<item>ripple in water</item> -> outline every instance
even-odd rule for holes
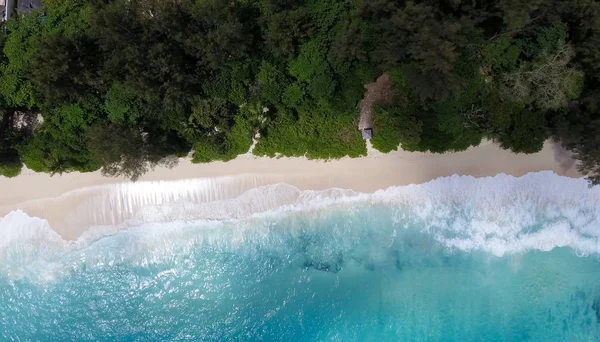
[[[597,189],[588,190],[583,181],[540,174],[517,179],[501,177],[478,180],[466,177],[454,178],[420,186],[397,188],[351,201],[337,199],[318,209],[276,211],[240,220],[148,223],[84,243],[72,244],[62,241],[45,223],[16,212],[0,221],[0,340],[192,340],[215,341],[241,340],[286,341],[414,341],[596,341],[600,335],[599,195]]]

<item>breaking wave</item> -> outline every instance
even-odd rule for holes
[[[225,243],[234,243],[227,231],[245,232],[244,240],[265,237],[247,233],[261,230],[267,222],[280,222],[293,217],[308,219],[336,214],[344,214],[339,223],[380,234],[390,234],[390,240],[401,229],[410,229],[426,235],[448,250],[485,251],[497,256],[534,250],[548,251],[558,247],[569,247],[579,255],[600,254],[600,188],[588,188],[586,180],[561,177],[549,172],[539,172],[517,178],[505,175],[483,178],[456,176],[437,179],[424,184],[395,187],[369,194],[340,189],[321,191],[302,191],[288,184],[281,184],[257,187],[231,199],[210,199],[228,197],[214,183],[210,185],[204,199],[197,189],[206,189],[206,180],[177,181],[154,183],[119,184],[103,190],[106,196],[96,196],[86,202],[86,211],[126,211],[129,218],[121,224],[90,227],[77,241],[65,241],[43,219],[32,217],[21,211],[15,211],[0,219],[0,264],[10,267],[46,259],[50,255],[83,250],[103,237],[114,235],[136,235],[136,239],[143,240],[146,248],[161,248],[160,244],[153,247],[149,241],[170,239],[170,244],[177,244],[179,239],[187,239],[185,232],[203,235],[210,229],[212,238]],[[302,233],[304,229],[293,225],[276,234],[291,236]],[[386,226],[373,226],[379,216],[388,217],[392,222]]]
[[[0,339],[63,340],[392,340],[589,340],[600,333],[600,239],[600,188],[588,188],[585,180],[565,178],[546,171],[517,178],[504,175],[479,179],[457,176],[438,179],[425,184],[390,188],[369,195],[348,190],[303,191],[286,184],[257,187],[238,194],[203,180],[122,185],[86,190],[95,194],[79,204],[77,213],[116,210],[119,224],[85,227],[83,235],[74,241],[64,240],[46,221],[17,210],[0,219],[0,330]]]

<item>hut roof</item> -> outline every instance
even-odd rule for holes
[[[364,128],[366,129],[362,129],[362,138],[366,140],[371,139],[373,135],[373,131],[372,128]]]
[[[17,12],[20,14],[27,14],[33,11],[42,7],[42,0],[17,0]]]

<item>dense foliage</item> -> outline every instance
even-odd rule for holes
[[[324,159],[364,155],[367,148],[357,129],[358,105],[364,94],[364,86],[387,72],[393,81],[393,100],[375,106],[373,147],[385,152],[397,149],[438,152],[459,151],[478,144],[486,137],[515,152],[532,153],[539,151],[548,138],[555,138],[576,154],[582,171],[600,183],[600,103],[600,2],[593,0],[514,1],[510,0],[239,0],[45,0],[43,8],[29,15],[16,16],[4,25],[0,38],[0,175],[17,176],[23,163],[32,170],[46,172],[92,171],[101,168],[105,175],[124,175],[135,179],[155,165],[172,165],[191,150],[194,162],[226,161],[248,151],[257,132],[260,137],[252,153],[270,156],[304,156]]]

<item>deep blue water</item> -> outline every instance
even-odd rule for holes
[[[465,221],[473,211],[457,208],[431,220],[402,207],[355,202],[308,212],[288,212],[226,223],[210,222],[152,224],[134,228],[86,244],[68,248],[29,238],[0,249],[0,340],[47,341],[141,341],[176,340],[215,341],[600,341],[600,260],[597,254],[576,246],[598,246],[598,237],[593,235],[595,218],[577,219],[545,210],[512,235],[487,233],[483,243],[465,227],[484,229],[490,225]],[[580,239],[561,247],[548,248],[556,233],[576,232]],[[531,246],[524,250],[513,250],[516,245]],[[585,224],[585,233],[574,224]],[[595,202],[582,211],[589,213]],[[494,240],[500,236],[504,244]],[[507,252],[498,253],[500,246]]]

